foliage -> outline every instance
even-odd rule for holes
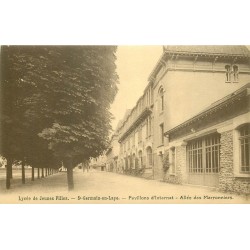
[[[73,158],[75,163],[97,156],[107,147],[109,133],[111,129],[110,122],[112,118],[109,108],[117,92],[117,86],[118,78],[116,73],[115,58],[116,46],[111,46],[2,46],[2,65],[1,98],[2,103],[1,116],[1,140],[0,155],[17,159],[27,158],[30,163],[39,166],[48,165],[53,166],[58,163],[64,158]]]
[[[166,151],[163,157],[163,170],[165,174],[169,169],[171,164],[169,161],[169,153],[170,152]]]

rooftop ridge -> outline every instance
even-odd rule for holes
[[[219,55],[244,56],[248,57],[250,56],[250,52],[246,46],[244,45],[178,45],[180,46],[172,45],[165,45],[164,48],[164,52],[174,53],[195,54],[202,54]]]

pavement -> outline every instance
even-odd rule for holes
[[[66,204],[70,203],[77,204],[79,203],[88,204],[102,203],[107,204],[125,204],[129,203],[138,204],[236,204],[250,204],[250,197],[245,195],[238,195],[227,193],[218,192],[215,188],[203,187],[187,185],[179,185],[171,184],[155,180],[151,180],[109,172],[90,171],[90,172],[74,171],[74,183],[75,187],[73,191],[68,191],[67,184],[67,176],[66,172],[60,172],[46,177],[42,179],[34,179],[36,181],[26,180],[26,184],[21,184],[20,180],[12,180],[12,185],[10,190],[5,190],[3,181],[0,182],[0,203],[31,204],[31,203],[40,204],[47,203],[60,204]]]

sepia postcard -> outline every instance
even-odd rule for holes
[[[10,46],[2,45],[0,51],[1,59],[0,112],[0,204],[250,204],[250,45],[187,45],[95,46],[91,45],[59,46]]]

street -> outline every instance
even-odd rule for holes
[[[107,203],[111,204],[120,203],[203,203],[210,203],[214,204],[223,203],[249,203],[249,197],[243,196],[233,195],[229,193],[222,193],[217,191],[213,188],[202,187],[187,185],[176,185],[154,180],[150,180],[108,172],[100,172],[96,171],[86,172],[79,171],[74,171],[74,181],[75,187],[74,191],[68,192],[67,188],[67,176],[66,172],[61,172],[41,179],[37,179],[33,182],[29,179],[24,186],[17,180],[10,190],[5,190],[2,183],[0,192],[1,196],[1,203],[77,203]]]

